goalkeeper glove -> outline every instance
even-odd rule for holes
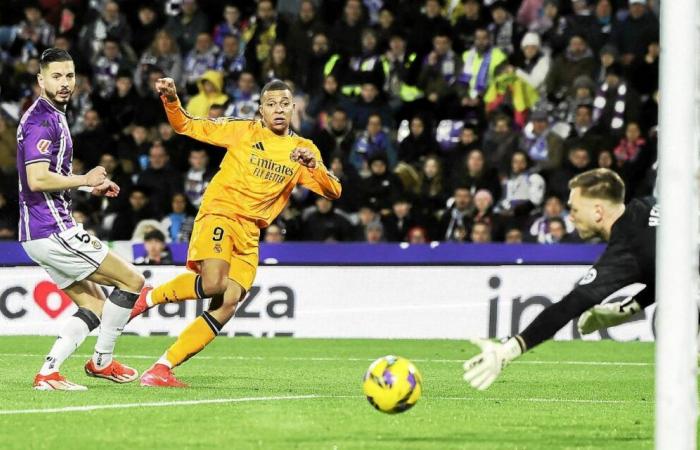
[[[513,337],[509,339],[504,343],[496,343],[488,340],[480,339],[471,340],[469,341],[481,349],[481,353],[466,361],[463,366],[465,372],[463,377],[465,381],[469,382],[472,387],[479,390],[485,390],[492,384],[505,366],[523,353],[523,349],[518,338]]]
[[[614,302],[596,305],[583,313],[579,318],[578,323],[578,329],[580,333],[586,335],[602,329],[618,325],[625,322],[632,316],[641,310],[639,303],[632,297],[629,297],[620,302]]]

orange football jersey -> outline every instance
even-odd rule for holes
[[[338,199],[341,193],[341,183],[324,165],[318,148],[309,140],[290,132],[283,136],[277,135],[259,121],[230,118],[207,119],[191,117],[182,107],[179,101],[169,102],[162,97],[169,122],[176,132],[227,149],[219,170],[208,186],[203,197],[198,216],[213,214],[228,216],[240,216],[254,220],[262,228],[268,226],[285,206],[294,187],[299,183],[318,194],[330,199]],[[308,148],[316,155],[317,165],[315,169],[309,169],[290,159],[290,154],[296,148]]]

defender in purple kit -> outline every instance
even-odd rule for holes
[[[72,219],[70,189],[76,188],[88,191],[97,196],[117,196],[120,188],[107,179],[105,168],[97,166],[84,175],[72,175],[73,144],[64,112],[75,87],[75,69],[71,56],[65,51],[53,48],[43,52],[40,63],[41,69],[37,77],[42,94],[23,115],[17,131],[17,166],[19,174],[19,207],[20,211],[19,238],[28,256],[47,271],[51,278],[78,305],[78,310],[65,324],[34,380],[34,388],[40,390],[86,390],[86,387],[67,381],[59,372],[60,366],[80,345],[93,329],[100,327],[93,357],[85,364],[85,372],[90,376],[108,379],[122,384],[138,378],[138,371],[121,364],[112,358],[115,344],[144,285],[144,277],[132,266],[112,252],[98,239],[88,234]],[[99,285],[114,286],[107,300]]]

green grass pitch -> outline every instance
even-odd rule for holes
[[[653,344],[637,343],[593,342],[555,342],[542,345],[509,366],[498,381],[486,392],[472,391],[462,379],[461,362],[476,352],[476,348],[463,341],[431,340],[354,340],[219,338],[200,354],[176,370],[177,375],[192,386],[187,389],[144,389],[137,384],[119,385],[85,376],[82,367],[95,342],[90,337],[61,370],[71,380],[88,386],[88,392],[35,392],[30,383],[53,339],[48,337],[1,337],[0,342],[0,447],[4,449],[250,449],[514,449],[579,448],[641,449],[653,447],[654,380]],[[424,379],[424,395],[413,409],[398,415],[386,415],[374,410],[362,396],[361,378],[370,361],[385,354],[397,354],[413,360]],[[174,339],[161,337],[143,338],[124,336],[118,343],[118,358],[143,372]],[[95,406],[103,409],[65,411],[75,406]],[[42,410],[28,414],[19,410]]]

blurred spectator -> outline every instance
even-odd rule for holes
[[[425,228],[418,226],[411,228],[408,232],[408,244],[425,244],[429,242],[427,231]]]
[[[554,55],[558,55],[565,48],[568,29],[566,19],[562,16],[561,0],[544,0],[542,14],[535,21],[530,23],[529,30],[538,33],[550,46]]]
[[[97,53],[93,63],[93,85],[97,91],[97,93],[102,99],[106,100],[114,93],[117,75],[120,71],[129,70],[133,67],[132,62],[127,60],[122,54],[119,40],[108,36],[104,41],[102,50]]]
[[[462,55],[463,65],[461,69],[457,80],[462,91],[461,96],[463,106],[473,107],[479,104],[480,97],[484,95],[493,78],[496,68],[507,60],[507,55],[499,48],[493,46],[490,33],[487,29],[480,28],[475,31],[473,47],[467,51]]]
[[[343,86],[341,91],[344,95],[353,96],[360,94],[363,85],[367,83],[374,84],[377,88],[379,94],[385,81],[384,69],[381,62],[381,57],[378,47],[376,32],[370,28],[365,28],[361,34],[361,52],[348,58],[348,70],[341,79]]]
[[[139,265],[172,265],[173,263],[169,248],[165,243],[165,237],[161,231],[157,230],[153,230],[145,234],[144,239],[144,248],[147,255],[139,257],[134,260],[134,264]]]
[[[544,243],[550,244],[563,243],[567,242],[569,239],[569,234],[566,229],[565,223],[562,218],[556,217],[548,219],[548,228],[549,230],[546,236],[546,239]]]
[[[487,165],[483,151],[479,149],[473,149],[468,154],[458,169],[453,172],[452,187],[462,186],[467,187],[473,196],[478,190],[485,189],[489,191],[496,200],[501,197],[501,186],[497,170]]]
[[[188,159],[192,141],[186,136],[175,133],[175,132],[168,122],[162,122],[157,125],[157,134],[155,137],[156,140],[160,140],[169,156],[170,160],[170,165],[179,172],[184,173],[189,169]],[[212,111],[216,105],[212,105],[209,115],[210,119]],[[218,110],[223,114],[223,106],[220,106]],[[219,153],[222,153],[218,148],[211,146]]]
[[[139,172],[147,167],[148,157],[148,151],[151,145],[146,128],[140,125],[134,125],[128,130],[128,134],[122,137],[118,145],[118,156],[123,169],[128,174],[133,174]]]
[[[394,202],[392,206],[392,212],[383,219],[384,230],[386,240],[392,242],[401,242],[406,241],[409,229],[419,225],[423,225],[422,221],[413,210],[413,206],[410,200],[406,197],[398,197]]]
[[[19,220],[18,210],[16,204],[13,202],[9,202],[8,199],[4,193],[0,192],[0,240],[9,240],[17,238],[17,228]]]
[[[489,32],[494,46],[500,49],[507,54],[512,54],[518,42],[521,38],[521,32],[520,27],[509,12],[505,1],[497,0],[490,3],[490,10],[492,21],[488,27]]]
[[[290,79],[294,81],[297,79],[295,67],[287,51],[285,44],[281,42],[277,42],[272,47],[270,54],[267,59],[263,62],[261,76],[261,80],[265,83],[274,79],[280,79],[285,80]],[[302,109],[296,113],[299,113],[304,110]]]
[[[501,114],[495,114],[491,122],[493,126],[485,132],[483,143],[483,151],[486,156],[488,165],[495,168],[504,173],[507,172],[510,162],[510,157],[514,151],[518,149],[518,134],[512,130],[511,120],[508,116]]]
[[[328,117],[335,109],[343,109],[349,115],[352,108],[352,104],[345,96],[341,95],[336,77],[333,75],[329,75],[324,78],[322,89],[311,96],[310,102],[307,108],[307,114],[317,122],[317,128],[323,128],[327,125]],[[353,120],[349,117],[351,125]]]
[[[345,192],[340,198],[335,201],[337,208],[346,212],[352,212],[357,211],[360,203],[360,191],[359,193],[360,180],[358,176],[351,166],[346,165],[344,156],[341,154],[333,154],[326,161],[326,165],[330,170],[340,181],[342,186],[352,186],[352,188]]]
[[[591,150],[597,150],[603,145],[603,138],[600,133],[600,128],[595,126],[593,120],[593,108],[591,104],[579,104],[576,108],[576,113],[573,124],[571,126],[568,137],[566,139],[565,143],[569,148],[572,145],[582,145]]]
[[[366,227],[365,242],[372,244],[382,242],[384,239],[384,228],[381,222],[376,221],[369,223]]]
[[[455,47],[461,51],[471,48],[474,42],[474,35],[476,30],[487,26],[488,22],[482,14],[481,3],[479,0],[465,0],[462,5],[464,14],[459,17],[456,22],[454,27],[455,37]]]
[[[433,38],[433,50],[424,58],[418,80],[418,85],[423,92],[427,100],[432,104],[434,109],[437,109],[438,104],[444,100],[448,100],[455,95],[454,89],[454,85],[461,66],[461,61],[458,55],[453,51],[451,38],[447,32],[439,31]]]
[[[131,191],[132,185],[130,177],[124,172],[115,152],[111,150],[108,150],[102,154],[99,160],[99,165],[105,168],[107,179],[117,184],[120,189],[120,194],[116,197],[105,197],[107,196],[98,197],[89,195],[88,200],[93,210],[98,212],[101,215],[115,213],[122,210],[128,206],[128,195],[125,194]]]
[[[364,204],[360,206],[356,215],[356,223],[353,228],[353,240],[358,241],[364,241],[366,238],[367,225],[371,223],[380,221],[380,215],[368,204]]]
[[[350,222],[343,216],[334,210],[333,202],[323,197],[316,198],[316,205],[313,212],[310,213],[303,222],[303,231],[305,240],[330,242],[351,240],[352,231]]]
[[[429,51],[429,43],[437,36],[442,33],[451,33],[451,27],[449,22],[442,14],[442,8],[439,0],[425,0],[424,8],[420,17],[411,35],[412,39],[410,43],[410,47],[416,49],[419,53],[424,54]]]
[[[619,26],[619,24],[614,14],[613,7],[610,0],[597,0],[595,3],[591,37],[591,45],[594,50],[600,50],[607,43],[613,40]]]
[[[617,162],[614,155],[613,151],[608,149],[601,149],[598,153],[597,164],[596,168],[604,168],[612,170],[617,172]]]
[[[520,44],[520,51],[515,54],[513,64],[516,68],[516,74],[531,85],[542,97],[546,93],[545,84],[546,77],[550,70],[551,64],[551,60],[548,52],[542,50],[541,40],[539,35],[533,32],[528,32],[523,37]]]
[[[341,108],[337,108],[332,113],[326,124],[316,135],[313,140],[321,152],[322,157],[325,162],[329,162],[331,155],[337,154],[342,156],[344,161],[348,160],[354,141],[354,137],[352,127],[352,122],[349,120],[347,112]]]
[[[598,84],[603,84],[605,80],[610,67],[614,64],[618,62],[619,56],[617,48],[611,44],[606,44],[599,50],[599,67],[594,81]],[[576,85],[576,79],[573,84]]]
[[[106,128],[112,134],[120,133],[133,122],[135,115],[135,111],[139,100],[139,96],[134,86],[132,74],[127,70],[120,70],[116,76],[114,91],[105,104],[109,108],[106,115]]]
[[[509,244],[519,244],[523,242],[523,235],[522,231],[518,228],[513,226],[506,230],[505,235],[504,243]]]
[[[525,151],[533,162],[535,170],[550,170],[560,167],[563,159],[563,140],[559,135],[552,131],[549,125],[549,119],[546,111],[534,111],[530,116],[530,121],[521,133],[519,147],[521,150]]]
[[[341,55],[346,56],[355,55],[361,53],[361,46],[360,33],[365,24],[362,14],[362,5],[360,0],[346,0],[342,18],[335,24],[330,32],[329,38],[334,44],[335,48]]]
[[[568,181],[575,176],[583,172],[592,168],[590,152],[586,147],[579,145],[574,145],[568,151],[568,156],[561,168],[554,171],[548,180],[548,193],[563,199],[569,199],[569,194]]]
[[[175,193],[183,191],[183,182],[181,174],[174,170],[169,164],[169,157],[161,141],[154,142],[149,151],[149,167],[142,172],[138,178],[138,184],[148,189],[150,194],[151,208],[158,217],[162,216],[164,212],[170,209],[170,200]]]
[[[178,46],[173,36],[168,31],[162,30],[157,32],[150,46],[141,56],[134,78],[136,86],[140,89],[141,93],[145,93],[151,90],[151,86],[148,85],[148,77],[153,67],[156,67],[163,71],[169,77],[175,80],[176,85],[181,86],[183,82],[183,60]]]
[[[416,110],[424,103],[422,92],[417,85],[422,63],[417,53],[407,51],[406,40],[404,36],[395,31],[388,39],[388,49],[381,58],[384,75],[384,83],[383,90],[389,97],[389,105],[396,114],[399,120],[410,117],[416,114]]]
[[[616,164],[616,170],[620,173],[627,186],[635,186],[641,183],[647,172],[656,158],[656,152],[652,151],[651,145],[641,134],[639,126],[636,122],[630,122],[626,127],[625,134],[614,149],[614,153]],[[632,191],[626,193],[627,200],[631,199]]]
[[[312,0],[301,0],[299,3],[299,8],[297,17],[290,27],[288,35],[286,40],[288,48],[295,60],[299,62],[299,67],[305,67],[311,55],[312,43],[312,37],[318,33],[324,30],[324,26],[316,15],[316,6]]]
[[[621,136],[625,124],[631,121],[637,121],[639,117],[641,102],[638,94],[622,77],[622,67],[618,64],[612,64],[607,71],[604,83],[600,86],[594,101],[593,121],[607,131],[616,136]]]
[[[174,194],[171,198],[171,212],[165,216],[161,222],[162,227],[168,231],[169,240],[173,242],[189,242],[194,223],[196,212],[193,206],[189,203],[186,195],[180,192]]]
[[[269,0],[260,0],[257,5],[257,9],[256,16],[251,19],[249,28],[243,33],[243,38],[247,43],[245,50],[245,56],[248,67],[255,75],[258,80],[262,82],[261,69],[263,64],[270,54],[273,46],[276,41],[282,41],[286,38],[287,28],[286,22],[277,14],[273,1]]]
[[[437,143],[431,133],[426,127],[424,120],[421,116],[415,116],[411,119],[410,126],[410,133],[399,145],[399,159],[413,165],[418,166],[425,157],[431,154],[439,154],[440,150]]]
[[[110,0],[104,3],[99,16],[93,21],[82,28],[80,35],[80,51],[90,60],[101,51],[106,38],[111,38],[126,45],[131,41],[131,29],[126,18],[121,12],[118,2]],[[129,48],[130,53],[134,51]]]
[[[315,95],[322,89],[326,78],[338,72],[339,69],[334,68],[341,65],[337,64],[341,57],[337,54],[331,54],[327,35],[322,32],[317,32],[311,39],[311,46],[304,66],[306,70],[301,70],[297,75],[300,80],[300,85],[304,91],[310,95]],[[338,88],[336,84],[336,92]]]
[[[165,74],[159,67],[151,66],[148,75],[147,81],[144,87],[144,92],[141,97],[137,106],[134,121],[135,124],[142,125],[149,127],[155,126],[159,123],[167,121],[167,119],[159,93],[154,85],[159,78],[165,77]]]
[[[161,26],[160,18],[158,14],[159,12],[155,5],[148,3],[141,3],[138,7],[137,20],[138,20],[136,28],[138,32],[133,35],[130,43],[136,55],[142,55],[152,43],[157,33]]]
[[[185,193],[189,201],[195,208],[199,208],[205,190],[215,173],[215,170],[208,168],[208,157],[205,149],[195,148],[190,151],[189,156],[189,169],[186,173],[184,183]]]
[[[385,5],[379,10],[378,22],[373,29],[377,32],[378,46],[380,51],[386,50],[389,46],[389,42],[391,37],[395,35],[401,30],[394,12],[391,7]]]
[[[526,81],[517,75],[513,66],[505,63],[495,69],[492,80],[484,96],[483,101],[485,105],[487,116],[499,112],[506,114],[511,117],[516,127],[521,128],[525,126],[529,112],[532,109],[539,103],[539,94],[536,89]]]
[[[210,35],[206,32],[202,32],[197,36],[194,47],[187,55],[184,61],[184,81],[190,91],[190,86],[198,83],[205,73],[216,66],[219,48],[214,45]]]
[[[137,223],[145,219],[154,219],[156,216],[149,204],[148,190],[141,186],[134,186],[129,194],[129,207],[118,213],[109,227],[103,227],[109,231],[108,240],[130,240]]]
[[[363,202],[370,205],[384,216],[390,214],[393,201],[402,194],[403,189],[400,181],[393,173],[389,172],[386,156],[378,154],[371,157],[368,161],[370,176],[362,180],[359,186]]]
[[[422,169],[419,176],[419,182],[416,205],[416,208],[421,216],[429,216],[444,209],[447,198],[447,184],[444,176],[443,169],[440,159],[436,156],[428,156],[424,161],[422,165]]]
[[[238,6],[232,3],[226,3],[223,8],[223,21],[216,25],[213,32],[214,43],[219,47],[223,47],[225,39],[229,36],[235,37],[237,42],[239,41],[247,25],[241,16],[241,12]]]
[[[20,61],[25,62],[31,57],[36,57],[40,56],[43,50],[51,46],[54,40],[55,28],[43,19],[41,10],[35,3],[29,3],[24,6],[24,14],[25,18],[17,25],[16,34],[11,51],[20,54]]]
[[[551,219],[559,219],[563,221],[566,233],[571,233],[575,229],[572,222],[570,221],[568,213],[565,209],[561,199],[553,195],[549,195],[545,201],[542,214],[535,217],[529,225],[528,230],[529,237],[534,241],[538,243],[549,243],[550,239],[550,231]]]
[[[366,127],[370,116],[375,115],[379,116],[383,125],[387,127],[393,127],[393,119],[391,111],[385,98],[381,93],[378,85],[371,82],[364,82],[361,87],[360,94],[350,106],[350,114],[356,129],[361,129]]]
[[[0,174],[4,175],[16,171],[16,157],[17,153],[16,130],[16,125],[8,120],[8,119],[4,114],[0,113]]]
[[[503,226],[501,217],[494,213],[494,198],[488,190],[483,189],[476,192],[473,197],[475,209],[473,220],[474,224],[480,223],[488,226],[490,238],[499,241],[503,240]]]
[[[620,22],[615,38],[617,46],[621,54],[621,61],[623,65],[631,65],[635,60],[643,58],[647,50],[647,45],[652,41],[658,42],[659,34],[659,23],[657,18],[647,7],[646,0],[629,0],[628,16],[624,20]]]
[[[488,224],[481,222],[475,222],[471,230],[471,242],[475,244],[489,243],[492,241],[491,230],[490,226]]]
[[[545,182],[541,175],[533,172],[529,169],[530,162],[526,153],[520,150],[512,153],[511,162],[511,167],[509,175],[504,184],[504,194],[499,206],[501,213],[518,217],[526,216],[533,210],[541,206],[544,199],[545,189]]]
[[[646,55],[642,58],[637,59],[630,70],[630,81],[635,90],[641,94],[643,99],[650,97],[658,90],[659,84],[659,65],[660,47],[658,41],[653,41],[648,44]]]
[[[180,14],[170,17],[166,24],[165,29],[176,41],[179,47],[183,53],[189,52],[194,47],[197,36],[201,33],[206,33],[209,29],[207,16],[199,10],[198,5],[196,0],[182,0]]]
[[[240,38],[235,35],[228,35],[223,38],[222,49],[217,58],[214,68],[224,74],[225,86],[225,91],[230,92],[234,90],[238,79],[241,73],[245,68],[245,58],[240,51]]]
[[[112,139],[103,126],[101,118],[96,110],[91,109],[85,112],[84,119],[84,130],[73,137],[74,147],[74,158],[80,159],[88,168],[88,170],[96,166],[103,152],[111,149],[114,144]]]
[[[455,187],[453,195],[453,201],[451,206],[442,215],[438,224],[438,232],[439,240],[450,241],[465,241],[468,227],[471,222],[475,212],[472,195],[467,187]]]
[[[279,225],[273,223],[264,230],[264,237],[263,239],[265,243],[272,244],[280,243],[284,242],[285,238],[283,231]]]
[[[191,98],[187,104],[186,109],[190,114],[196,117],[207,117],[211,106],[214,105],[223,105],[227,103],[229,98],[223,91],[224,84],[223,73],[215,70],[208,70],[202,74],[197,83],[199,93]]]
[[[596,64],[593,54],[583,36],[574,35],[569,40],[569,44],[565,52],[561,55],[555,58],[552,65],[546,80],[546,87],[549,98],[558,102],[573,94],[572,90],[573,82],[576,78],[582,75],[586,75],[590,77],[594,76]]]
[[[252,73],[246,70],[241,73],[238,80],[237,87],[232,93],[229,93],[229,102],[224,116],[235,117],[245,119],[254,119],[258,109],[260,97],[255,83],[255,79]]]
[[[378,114],[371,114],[368,119],[365,131],[359,134],[351,151],[349,161],[361,175],[367,174],[368,164],[373,158],[382,157],[391,169],[396,165],[397,159],[396,150],[391,135],[388,130],[383,127],[381,116]]]

